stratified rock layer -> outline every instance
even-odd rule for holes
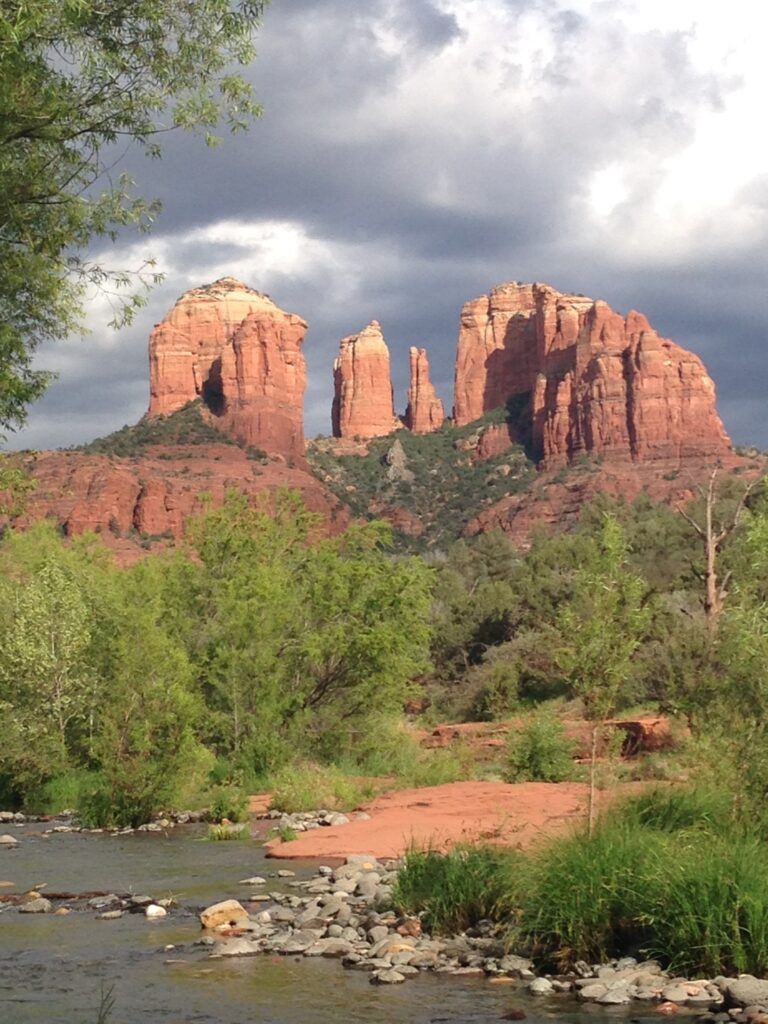
[[[347,438],[354,437],[367,438],[385,436],[403,426],[395,415],[389,353],[378,322],[374,320],[358,334],[341,339],[339,355],[334,363],[334,397],[332,411],[332,430],[335,437]]]
[[[145,552],[183,538],[187,520],[223,503],[227,492],[233,489],[250,496],[268,510],[275,497],[286,488],[299,493],[307,509],[318,514],[318,532],[331,534],[344,530],[349,520],[348,510],[300,463],[292,467],[278,454],[267,460],[252,460],[247,452],[233,444],[155,445],[130,458],[69,451],[54,451],[14,456],[16,464],[36,482],[20,514],[11,520],[0,518],[0,527],[10,525],[20,530],[43,518],[55,521],[65,536],[72,537],[88,530],[98,533],[123,562],[133,562]]]
[[[434,432],[443,425],[445,418],[444,407],[437,395],[429,377],[429,365],[426,350],[411,347],[409,351],[410,361],[410,382],[408,394],[408,403],[404,419],[405,426],[415,433],[421,434]]]
[[[233,278],[223,278],[212,284],[186,292],[160,324],[153,330],[149,344],[150,372],[150,416],[170,414],[195,399],[202,398],[215,425],[225,433],[272,453],[304,456],[303,401],[307,373],[301,348],[307,324],[298,316],[284,312],[272,300]]]
[[[466,303],[462,310],[456,369],[454,418],[458,426],[474,421],[492,409],[508,403],[515,432],[528,441],[546,468],[565,465],[584,453],[640,462],[661,460],[680,463],[725,455],[731,445],[715,409],[715,387],[698,357],[657,334],[642,314],[632,311],[626,318],[614,312],[605,302],[578,295],[562,294],[545,285],[512,283],[495,287],[491,293]]]

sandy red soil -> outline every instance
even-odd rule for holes
[[[290,859],[305,858],[335,859],[354,854],[368,854],[381,858],[398,857],[411,845],[445,848],[461,841],[483,839],[522,849],[548,836],[571,828],[583,821],[586,815],[588,786],[581,783],[537,783],[507,784],[499,782],[458,782],[439,786],[389,792],[376,798],[364,808],[371,818],[337,827],[323,827],[301,834],[296,840],[285,843],[273,839],[269,844],[271,856]]]

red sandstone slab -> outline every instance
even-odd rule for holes
[[[439,786],[390,792],[377,798],[365,807],[371,819],[337,827],[320,828],[300,835],[296,840],[284,844],[277,840],[269,842],[270,856],[289,859],[312,858],[342,858],[354,854],[370,854],[380,858],[397,858],[412,845],[445,848],[460,842],[483,839],[522,849],[541,838],[573,826],[585,820],[588,786],[581,783],[539,783],[507,784],[499,782],[459,782]]]

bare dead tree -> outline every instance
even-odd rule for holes
[[[703,523],[696,521],[681,505],[675,509],[691,526],[703,541],[705,558],[704,571],[693,569],[704,585],[704,599],[703,604],[708,632],[713,637],[717,632],[720,618],[728,595],[731,576],[730,570],[720,580],[718,559],[725,543],[738,526],[744,511],[748,497],[758,481],[754,480],[745,487],[733,511],[726,520],[715,523],[716,482],[720,467],[716,466],[710,475],[707,487],[698,489],[705,502]]]

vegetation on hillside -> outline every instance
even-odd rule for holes
[[[534,478],[535,468],[522,446],[516,445],[503,454],[481,461],[472,458],[472,442],[484,426],[504,422],[507,414],[503,407],[469,425],[458,428],[448,423],[435,433],[418,435],[404,429],[386,437],[371,440],[365,455],[335,455],[330,449],[333,443],[321,438],[308,444],[308,460],[318,476],[360,518],[376,518],[371,509],[400,508],[418,518],[425,532],[418,537],[397,536],[401,549],[423,550],[445,547],[460,535],[463,526],[486,506],[505,496],[526,490]]]
[[[127,425],[103,438],[99,438],[77,449],[90,454],[99,454],[129,458],[147,454],[147,450],[155,446],[191,446],[216,444],[235,445],[244,449],[250,458],[260,461],[266,461],[268,455],[260,449],[246,444],[217,429],[203,414],[203,406],[201,400],[194,400],[175,412],[165,416],[144,417],[132,427]]]

